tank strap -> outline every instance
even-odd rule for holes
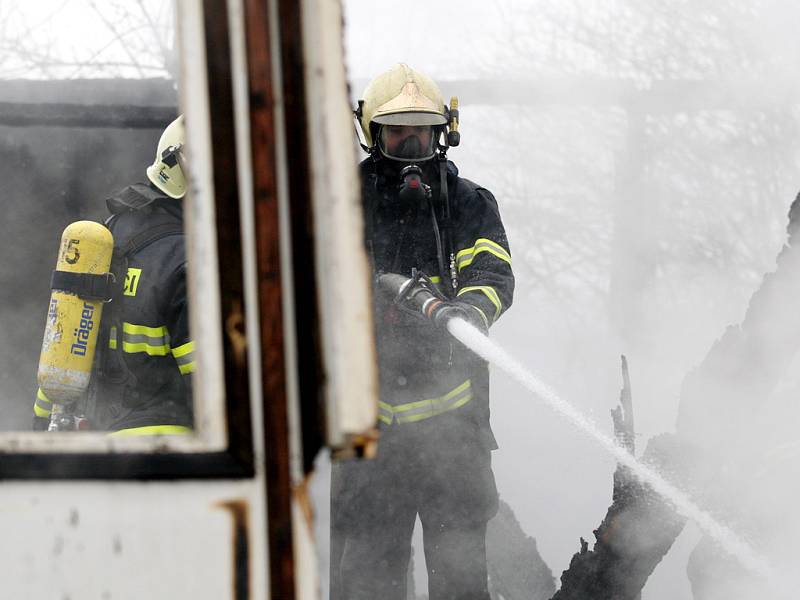
[[[114,196],[106,200],[107,207],[112,214],[115,214],[129,210],[140,210],[152,204],[157,200],[163,198],[167,198],[164,194],[153,189],[148,185],[137,183],[125,188]]]
[[[50,285],[51,290],[57,290],[75,294],[81,298],[109,302],[112,297],[115,277],[112,273],[92,274],[53,270]]]
[[[174,217],[171,217],[169,222],[163,222],[152,226],[130,237],[122,244],[115,248],[121,256],[127,257],[158,240],[171,235],[183,234],[183,225],[180,223],[176,223]]]
[[[442,215],[442,223],[444,242],[445,262],[447,266],[447,274],[450,285],[444,285],[450,298],[459,287],[458,273],[455,260],[453,223],[451,211],[451,198],[448,186],[448,175],[453,172],[450,169],[451,163],[443,156],[439,163],[440,186],[439,190]]]

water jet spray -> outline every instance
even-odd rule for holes
[[[694,503],[688,495],[669,482],[649,466],[636,459],[629,451],[599,429],[595,424],[568,402],[557,395],[554,391],[503,349],[478,330],[462,319],[454,318],[445,325],[450,334],[480,357],[504,371],[532,392],[563,417],[596,442],[619,463],[630,469],[634,476],[671,504],[679,514],[695,522],[701,530],[716,541],[725,551],[738,560],[743,567],[771,582],[777,581],[777,574],[767,560],[729,528],[721,523]]]

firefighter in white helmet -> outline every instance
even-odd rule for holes
[[[105,201],[112,215],[104,222],[113,235],[114,245],[111,269],[117,285],[112,287],[111,300],[103,310],[93,373],[85,409],[92,428],[111,431],[113,435],[181,434],[191,431],[193,423],[192,409],[191,376],[195,369],[194,344],[189,335],[182,197],[187,193],[183,159],[185,136],[183,115],[167,126],[160,137],[154,162],[146,169],[147,183],[137,183],[125,188]],[[47,429],[53,405],[40,386],[34,406],[34,429]]]
[[[438,87],[429,77],[401,63],[368,83],[356,112],[363,135],[362,146],[369,155],[360,165],[368,251],[377,282],[376,320],[380,383],[379,413],[381,436],[376,460],[345,461],[335,466],[332,484],[332,599],[405,599],[411,535],[418,515],[423,526],[430,600],[461,598],[488,600],[485,543],[486,523],[497,511],[497,493],[491,466],[491,451],[497,447],[489,423],[488,367],[448,334],[444,324],[455,315],[486,331],[511,304],[514,284],[510,251],[495,199],[487,189],[460,177],[454,164],[446,159],[448,148],[459,143],[457,99],[446,106]],[[404,298],[429,298],[424,307],[399,299],[397,286],[405,290]]]

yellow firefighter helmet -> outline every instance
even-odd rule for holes
[[[442,126],[446,125],[448,121],[446,110],[441,92],[435,82],[427,76],[401,63],[372,80],[364,90],[363,98],[359,103],[358,118],[368,149],[374,150],[377,145],[381,152],[388,156],[379,134],[383,126],[396,127],[430,127],[434,133],[430,144],[424,144],[423,153],[418,159],[431,158],[435,150],[435,143]]]
[[[146,169],[148,179],[158,188],[171,198],[180,199],[186,194],[186,181],[182,165],[182,149],[185,142],[185,131],[183,115],[180,115],[166,127],[159,140],[154,163]]]

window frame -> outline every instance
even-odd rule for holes
[[[213,217],[216,239],[216,271],[203,281],[217,281],[219,308],[217,330],[210,338],[221,341],[221,362],[222,380],[221,397],[203,398],[206,403],[220,402],[222,406],[205,414],[225,418],[222,440],[218,432],[212,432],[208,439],[199,433],[171,438],[134,438],[116,439],[98,434],[57,433],[53,434],[11,432],[2,434],[5,439],[0,450],[0,479],[31,480],[83,479],[88,480],[157,480],[227,478],[252,478],[255,474],[255,462],[248,344],[243,344],[246,319],[244,248],[240,233],[243,217],[240,205],[234,112],[233,75],[228,10],[226,0],[208,0],[202,3],[183,6],[182,10],[195,24],[194,32],[184,33],[182,56],[198,61],[204,55],[205,65],[199,67],[202,77],[196,77],[195,85],[205,85],[207,92],[197,113],[207,108],[212,186],[199,192],[213,195]],[[191,264],[192,231],[190,228],[187,252]],[[189,54],[185,50],[193,44],[200,52]],[[210,352],[208,362],[214,361],[214,353]],[[190,98],[191,88],[182,95]]]

